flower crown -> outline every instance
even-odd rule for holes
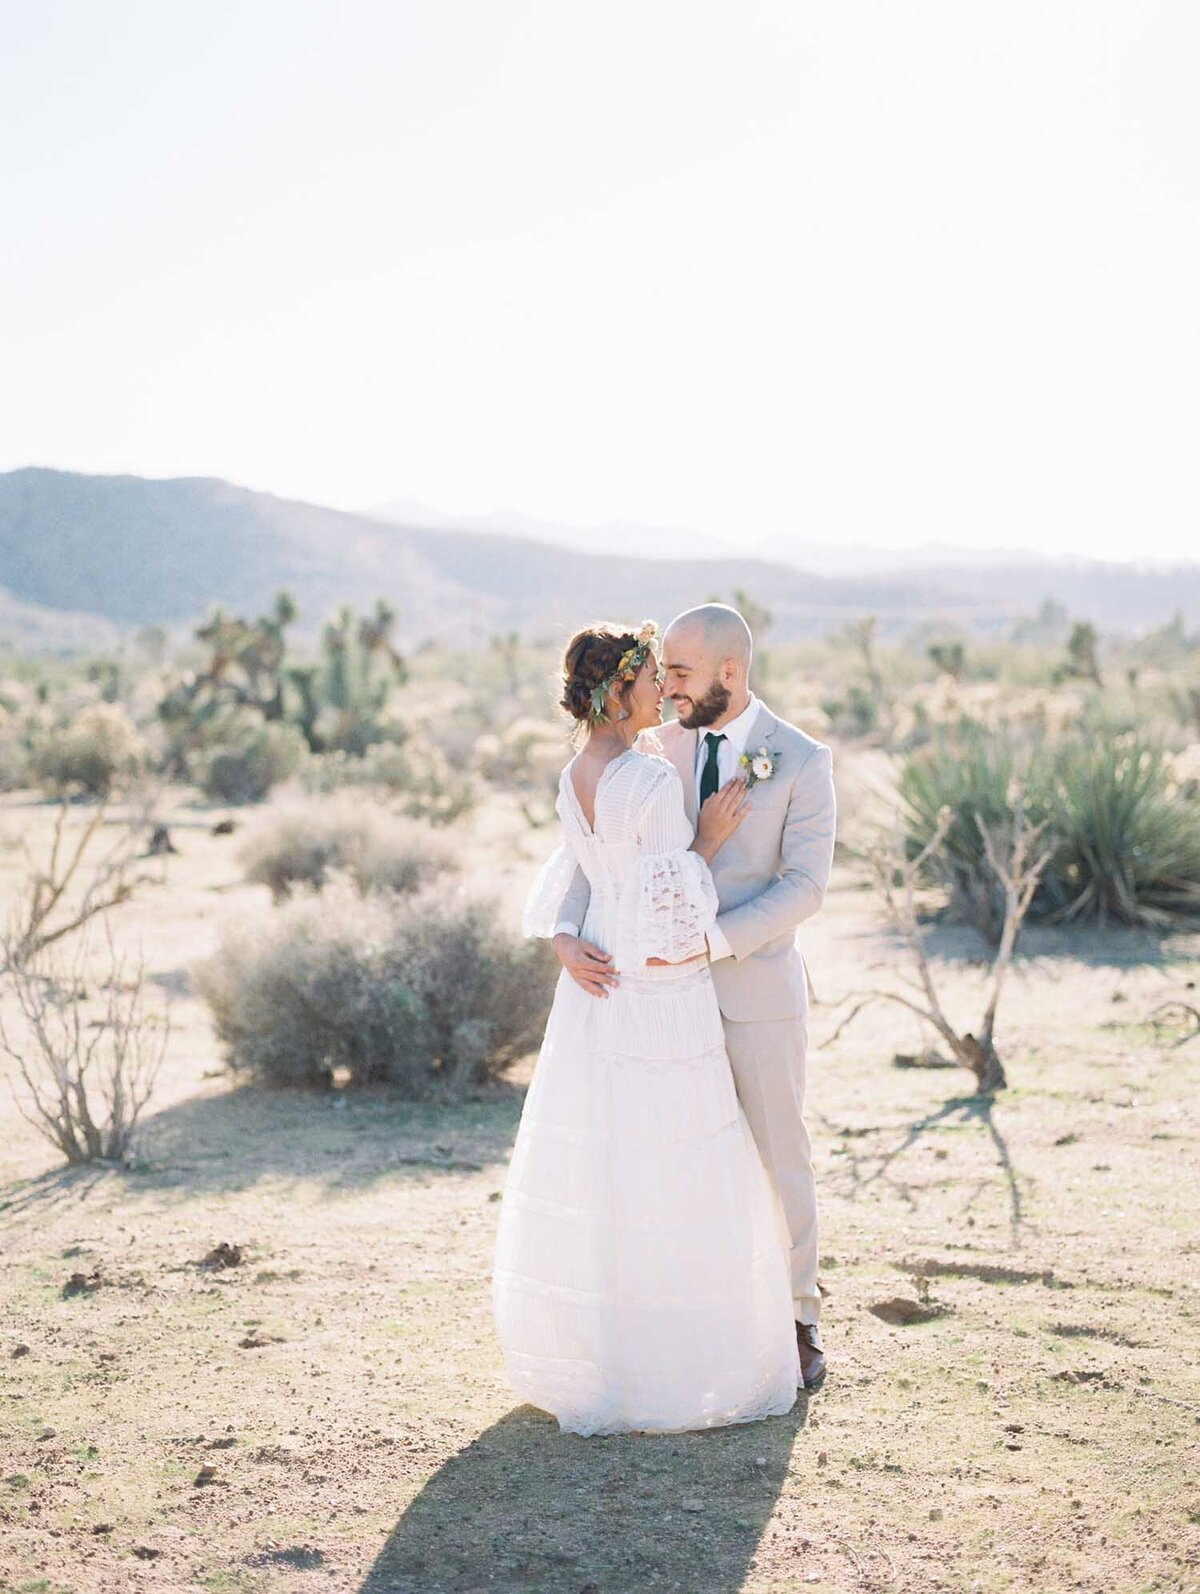
[[[658,627],[654,621],[645,621],[637,634],[635,643],[623,653],[614,670],[590,692],[590,713],[593,720],[603,719],[605,700],[618,681],[631,681],[635,679],[648,654],[659,641]]]

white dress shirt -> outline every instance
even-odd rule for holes
[[[725,736],[718,749],[718,786],[722,786],[740,772],[739,762],[761,707],[759,700],[751,693],[746,708],[733,720],[713,733]],[[706,933],[711,962],[732,955],[732,948],[715,922]],[[698,731],[694,777],[698,810],[700,785],[708,751],[705,739],[712,727],[704,727]],[[581,926],[563,920],[555,926],[554,934],[565,933],[575,936],[580,934]]]

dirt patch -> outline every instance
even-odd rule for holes
[[[831,1048],[816,1045],[835,1023],[815,1005],[806,1109],[818,1162],[827,1383],[785,1418],[704,1434],[580,1440],[514,1399],[503,1380],[490,1314],[489,1273],[496,1207],[529,1066],[457,1109],[398,1103],[379,1092],[271,1095],[228,1080],[185,972],[213,941],[219,916],[269,912],[264,891],[240,884],[225,841],[170,818],[179,854],[120,931],[134,950],[140,941],[176,1006],[169,1063],[134,1167],[65,1171],[0,1094],[0,1587],[88,1594],[189,1590],[444,1594],[802,1591],[1182,1590],[1200,1588],[1200,1493],[1192,1482],[1200,1419],[1200,1305],[1195,1263],[1200,1116],[1188,1052],[1143,1026],[1103,1030],[1118,985],[1133,1013],[1150,1012],[1169,982],[1195,976],[1196,942],[1179,940],[1130,964],[1076,936],[1039,931],[1014,967],[999,1028],[1012,1088],[985,1111],[954,1072],[890,1066],[898,1052],[919,1057],[929,1038],[902,1013],[868,1013]],[[803,939],[819,992],[886,978],[902,955],[852,881],[842,877]],[[541,839],[491,813],[464,840],[466,869],[486,870],[517,906]],[[870,1309],[895,1293],[899,1271],[944,1310],[924,1321],[889,1324]],[[946,1002],[973,1012],[979,973],[945,931]],[[95,1285],[64,1294],[73,1271]]]

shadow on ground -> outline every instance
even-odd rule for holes
[[[794,1440],[806,1419],[807,1399],[802,1391],[793,1412],[784,1417],[697,1433],[580,1438],[562,1433],[553,1419],[529,1406],[516,1407],[438,1470],[403,1514],[361,1586],[360,1594],[471,1594],[482,1589],[617,1594],[655,1588],[730,1594],[740,1590],[786,1478]]]
[[[1032,966],[1054,979],[1057,965],[1127,970],[1149,967],[1168,969],[1189,965],[1196,960],[1195,934],[1185,928],[1159,931],[1116,924],[1106,926],[1026,922],[1021,928],[1012,967]],[[954,921],[944,914],[932,914],[921,920],[922,943],[928,956],[949,966],[976,967],[986,973],[995,958],[995,949],[977,929]],[[871,949],[880,965],[910,971],[910,955],[902,934],[892,925],[872,922],[840,933],[847,944],[856,941]]]
[[[918,1203],[910,1185],[897,1175],[894,1166],[927,1133],[941,1127],[967,1127],[976,1121],[986,1130],[996,1154],[996,1165],[1003,1171],[1009,1202],[1010,1227],[1014,1240],[1018,1239],[1024,1221],[1020,1175],[994,1116],[995,1099],[987,1094],[954,1095],[921,1117],[904,1125],[883,1124],[839,1127],[821,1112],[813,1115],[838,1142],[838,1154],[844,1159],[840,1164],[841,1194],[853,1201],[878,1180],[887,1185],[915,1209]],[[885,1149],[876,1149],[875,1138],[886,1136],[894,1142]],[[983,1182],[991,1182],[989,1173]]]
[[[131,1168],[102,1164],[59,1167],[0,1186],[0,1211],[16,1216],[84,1203],[100,1188],[120,1180],[123,1197],[134,1203],[142,1193],[182,1200],[198,1195],[244,1191],[268,1177],[321,1182],[331,1194],[355,1192],[383,1180],[477,1170],[506,1161],[520,1113],[524,1089],[501,1079],[475,1097],[458,1103],[406,1102],[381,1089],[316,1092],[245,1085],[187,1098],[144,1119],[137,1140],[137,1155]]]

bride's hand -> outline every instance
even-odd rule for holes
[[[735,776],[717,791],[709,796],[700,807],[696,838],[693,848],[710,863],[721,846],[738,827],[745,815],[749,802],[749,790],[744,776]]]

